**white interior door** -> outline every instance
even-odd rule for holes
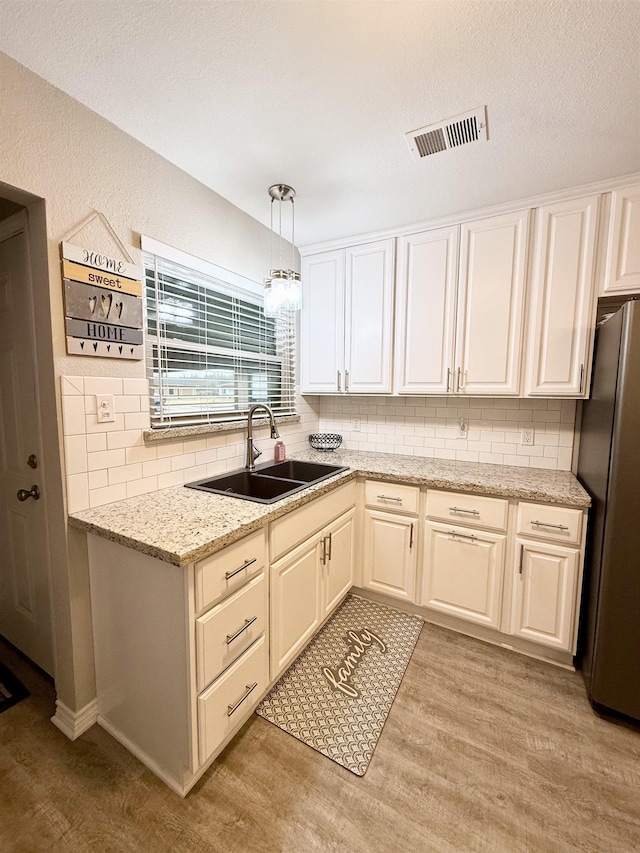
[[[37,385],[37,368],[33,323],[33,305],[26,228],[26,214],[20,213],[0,223],[0,463],[2,474],[0,489],[0,634],[47,672],[53,675],[53,650],[51,625],[49,553],[40,436],[40,418]],[[30,491],[35,486],[40,492],[39,500],[31,496],[18,500],[20,490]],[[29,467],[28,460],[33,456],[38,467]]]

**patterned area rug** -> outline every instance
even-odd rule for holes
[[[359,776],[365,773],[423,625],[422,619],[356,596],[348,595],[343,603],[306,649],[291,666],[257,708],[257,713],[277,726]]]
[[[24,698],[30,695],[26,687],[12,674],[10,670],[0,663],[0,714]]]

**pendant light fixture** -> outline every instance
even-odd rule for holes
[[[284,310],[300,310],[302,302],[302,290],[300,273],[294,271],[295,241],[295,220],[294,207],[295,189],[285,184],[277,184],[271,186],[268,191],[271,201],[271,265],[270,276],[265,279],[264,310],[266,316],[273,316],[278,312]],[[286,201],[291,203],[291,269],[285,269],[282,259],[283,237],[283,205]],[[274,266],[274,237],[276,233],[273,220],[277,221],[278,251],[278,267]]]

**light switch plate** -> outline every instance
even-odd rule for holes
[[[114,399],[114,395],[96,395],[96,401],[97,421],[100,423],[115,422]]]

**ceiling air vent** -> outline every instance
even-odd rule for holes
[[[420,160],[430,155],[466,144],[487,140],[486,107],[481,107],[472,111],[404,134],[415,160]]]

